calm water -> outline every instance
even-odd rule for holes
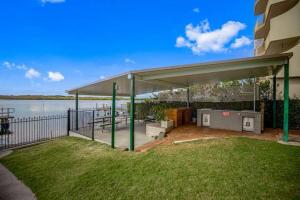
[[[0,100],[0,108],[13,108],[16,110],[13,114],[14,117],[19,117],[40,116],[60,114],[66,114],[67,109],[70,108],[75,108],[75,101],[73,100]],[[108,106],[112,105],[110,100],[82,100],[80,101],[79,102],[79,108],[89,108],[102,107],[103,105]],[[126,103],[129,101],[123,100],[117,100],[116,105],[119,109],[121,107],[126,108]]]

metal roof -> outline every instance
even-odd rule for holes
[[[117,83],[118,87],[117,96],[130,96],[130,81],[127,76],[131,74],[135,75],[136,85],[135,83],[136,91],[136,95],[178,88],[184,88],[194,84],[228,80],[237,80],[254,77],[263,77],[277,74],[283,65],[287,63],[289,59],[294,54],[290,53],[286,53],[284,54],[272,55],[252,57],[237,59],[213,62],[198,63],[192,64],[157,68],[153,68],[142,70],[135,70],[101,80],[79,87],[71,89],[67,91],[70,94],[93,95],[104,96],[108,96],[112,95],[112,87],[113,81]]]

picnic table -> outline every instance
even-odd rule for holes
[[[112,117],[111,115],[108,115],[104,116],[98,117],[94,119],[94,122],[87,123],[90,124],[99,124],[98,127],[99,125],[102,129],[102,133],[104,129],[104,128],[108,126],[112,126]],[[121,121],[116,121],[115,123],[116,125],[121,123],[122,122],[122,118],[126,117],[125,118],[126,126],[128,122],[128,116],[127,114],[123,114],[121,115],[116,116],[116,118],[121,118]]]

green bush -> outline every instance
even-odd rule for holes
[[[142,103],[136,103],[135,112],[135,114],[137,119],[144,119],[148,116],[153,116],[157,121],[164,120],[164,111],[169,108],[173,108],[185,106],[186,104],[183,102],[166,103],[166,102],[147,101],[146,101]]]

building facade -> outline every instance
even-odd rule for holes
[[[257,20],[254,31],[255,45],[255,55],[257,56],[292,52],[293,56],[290,60],[289,70],[290,80],[290,98],[300,98],[300,4],[299,0],[255,0],[255,15],[257,16]],[[280,99],[283,95],[283,69],[277,76],[277,95]]]

